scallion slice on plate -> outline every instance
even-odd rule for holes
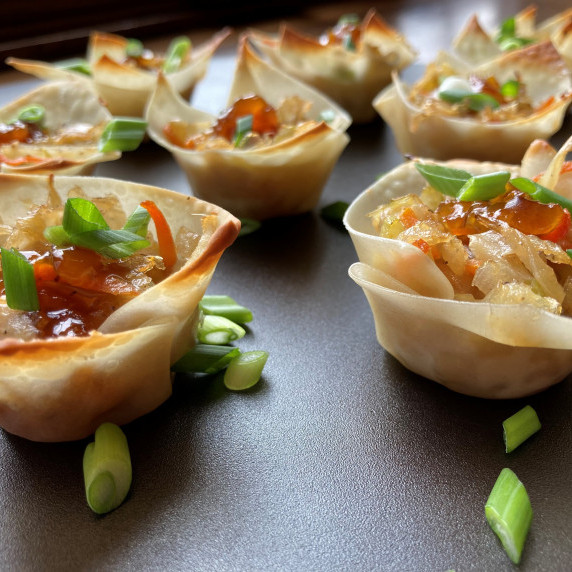
[[[132,471],[131,460],[127,440],[121,428],[112,423],[102,423],[95,432],[95,441],[89,444],[85,451],[83,459],[83,468],[86,496],[88,504],[92,510],[98,514],[104,514],[117,508],[125,499],[129,491],[132,480]]]
[[[227,367],[231,360],[240,355],[240,348],[224,345],[197,344],[176,362],[171,367],[171,371],[182,373],[200,373],[213,374],[222,370]]]
[[[206,315],[213,315],[222,316],[238,324],[243,324],[252,321],[253,315],[251,310],[239,304],[233,299],[226,295],[204,295],[199,304],[201,311]]]
[[[494,198],[505,192],[506,188],[506,184],[510,178],[510,172],[506,171],[495,172],[471,177],[461,188],[457,195],[457,199],[463,201],[486,201]]]
[[[224,385],[229,389],[238,391],[248,389],[255,385],[259,380],[269,355],[266,351],[255,350],[242,353],[230,362],[224,374]]]
[[[531,524],[533,513],[527,491],[522,483],[511,469],[503,468],[493,488],[485,505],[485,515],[488,523],[499,539],[511,561],[516,564],[520,562],[525,541]]]
[[[533,198],[538,201],[546,204],[551,203],[555,203],[567,209],[572,214],[572,200],[569,199],[541,185],[536,182],[526,178],[519,177],[510,180],[510,183],[519,190],[528,194]]]
[[[173,39],[170,44],[163,65],[163,71],[168,74],[178,70],[181,66],[185,58],[190,51],[192,45],[190,39],[187,37],[182,36]]]
[[[224,345],[244,337],[246,332],[241,326],[225,317],[213,315],[205,315],[201,323],[198,328],[197,335],[198,341],[203,344]]]
[[[5,290],[6,302],[9,308],[24,311],[38,311],[40,308],[38,295],[33,266],[22,254],[15,249],[9,249],[1,248],[0,250],[3,280]]]
[[[537,413],[529,404],[504,421],[503,422],[503,438],[505,445],[505,449],[506,453],[510,453],[535,433],[540,430],[541,426]]]
[[[134,38],[129,38],[126,45],[125,52],[128,57],[138,58],[142,55],[144,51],[144,47],[143,43],[139,40]]]
[[[415,166],[418,171],[427,181],[432,187],[443,194],[456,198],[460,190],[472,176],[469,172],[440,165],[415,162]]]
[[[234,137],[234,147],[240,147],[245,136],[252,131],[253,127],[253,114],[249,114],[239,117],[236,121],[236,127]]]
[[[69,58],[71,59],[62,60],[54,64],[57,68],[69,71],[73,71],[84,75],[91,76],[91,69],[89,63],[86,59],[82,58]]]
[[[18,111],[17,119],[23,122],[31,124],[41,125],[44,120],[46,111],[44,106],[37,104],[32,104],[22,108]]]
[[[101,135],[98,148],[100,152],[125,151],[132,151],[138,148],[144,137],[148,123],[142,119],[131,117],[114,117],[106,126]]]

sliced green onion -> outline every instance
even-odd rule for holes
[[[490,173],[471,177],[462,187],[457,195],[457,199],[463,201],[485,201],[496,197],[505,192],[507,183],[512,175],[507,171],[500,171],[498,172]]]
[[[337,25],[340,26],[347,24],[359,24],[360,22],[360,18],[357,14],[353,13],[349,13],[341,16],[338,20]]]
[[[346,201],[339,200],[323,207],[320,212],[321,216],[325,219],[334,222],[341,222],[349,205]]]
[[[512,416],[503,421],[503,438],[505,445],[505,449],[506,453],[510,453],[531,436],[541,429],[541,424],[535,410],[529,405],[527,405]]]
[[[180,68],[182,63],[191,49],[191,40],[187,37],[177,37],[172,40],[168,49],[163,66],[163,71],[166,73],[171,73],[178,70]]]
[[[116,259],[129,257],[137,251],[147,247],[150,243],[138,234],[123,230],[98,229],[72,235],[71,234],[70,239],[74,245],[93,250],[109,258]]]
[[[356,51],[356,46],[351,34],[345,34],[342,41],[343,48],[349,51]]]
[[[63,247],[71,244],[70,237],[68,233],[64,230],[63,225],[58,225],[56,226],[46,227],[43,232],[43,234],[47,241],[53,244],[58,247]]]
[[[19,110],[17,118],[21,121],[25,123],[36,124],[41,124],[45,117],[45,107],[39,104],[33,104],[23,108]]]
[[[171,366],[171,370],[175,372],[188,373],[200,373],[213,374],[222,370],[227,367],[231,360],[240,355],[240,348],[223,345],[218,345],[198,344],[190,350]]]
[[[526,178],[519,177],[510,180],[510,183],[519,190],[526,193],[539,202],[547,204],[550,203],[555,203],[565,208],[572,213],[572,200],[569,199],[541,185],[536,182]]]
[[[108,229],[109,227],[100,211],[95,204],[88,200],[80,197],[74,197],[67,200],[64,208],[63,221],[63,229],[70,235],[74,235],[93,230]]]
[[[470,109],[474,111],[480,111],[487,107],[494,108],[498,108],[500,105],[498,101],[492,96],[488,94],[484,93],[475,93],[467,98]]]
[[[147,126],[147,122],[142,119],[131,117],[114,117],[106,126],[100,138],[99,147],[99,152],[124,151],[131,151],[137,149],[144,138]]]
[[[524,545],[532,519],[533,513],[530,501],[525,487],[512,470],[503,468],[490,494],[485,506],[485,514],[488,523],[500,540],[506,553],[514,564],[518,564],[521,558]]]
[[[239,232],[239,236],[244,236],[253,233],[261,227],[261,222],[253,219],[247,218],[241,218],[240,220],[241,224],[241,228]]]
[[[7,306],[12,309],[26,311],[36,311],[40,309],[36,284],[34,274],[33,265],[19,252],[15,248],[9,249],[1,248],[0,251],[3,277]]]
[[[249,114],[244,116],[239,117],[236,121],[236,127],[234,137],[234,145],[236,148],[240,146],[245,136],[252,131],[253,125],[253,114]]]
[[[434,189],[448,196],[456,197],[459,191],[472,176],[471,174],[463,170],[455,169],[439,165],[425,164],[416,162],[415,166],[419,172],[428,182]]]
[[[323,110],[320,114],[320,120],[324,121],[327,125],[328,124],[332,123],[335,119],[336,115],[333,109],[327,109]]]
[[[500,89],[502,95],[506,98],[514,99],[518,96],[520,89],[520,83],[516,80],[509,80],[502,85]]]
[[[504,20],[501,25],[499,32],[499,37],[515,36],[516,32],[516,21],[514,15]]]
[[[125,499],[129,491],[132,480],[132,469],[130,455],[127,440],[122,430],[116,425],[112,423],[102,423],[95,432],[95,441],[89,444],[86,448],[83,459],[83,468],[86,496],[88,504],[93,511],[98,514],[104,514],[117,508]]]
[[[127,39],[127,42],[125,50],[126,56],[136,58],[141,56],[144,51],[144,47],[143,43],[139,40],[134,38],[129,38],[131,39]]]
[[[235,390],[245,390],[255,385],[259,380],[269,355],[267,351],[260,351],[256,350],[242,353],[230,362],[224,374],[224,384],[228,389]]]
[[[221,345],[229,344],[230,342],[243,338],[246,332],[240,325],[222,316],[212,315],[205,315],[201,323],[198,328],[197,334],[197,338],[199,342],[204,344]]]
[[[139,205],[130,216],[124,225],[123,230],[134,233],[142,237],[146,237],[151,216],[147,210]]]
[[[57,68],[69,71],[73,71],[84,75],[91,76],[91,69],[87,60],[83,58],[69,58],[71,59],[62,60],[54,64]]]
[[[204,295],[199,304],[201,311],[206,315],[215,315],[222,316],[236,323],[241,324],[252,321],[253,317],[251,310],[238,304],[235,300],[228,296],[224,295]]]
[[[526,45],[533,43],[533,40],[531,39],[519,37],[507,37],[502,39],[498,42],[499,46],[502,51],[509,51],[513,50],[518,49]]]
[[[449,103],[458,103],[462,102],[466,98],[471,96],[475,93],[466,89],[460,88],[458,89],[453,88],[447,89],[439,90],[438,95],[440,99]]]

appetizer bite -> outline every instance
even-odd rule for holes
[[[122,425],[160,406],[171,394],[171,365],[194,345],[199,303],[223,251],[236,239],[240,226],[239,221],[223,209],[194,198],[160,188],[103,178],[36,176],[0,174],[2,224],[0,228],[1,266],[0,314],[3,334],[0,343],[0,426],[10,432],[35,441],[63,441],[88,437],[103,421]]]
[[[516,398],[537,392],[559,381],[572,372],[572,251],[571,210],[572,182],[570,163],[564,160],[572,147],[572,137],[558,153],[544,141],[533,142],[520,166],[459,160],[439,164],[416,160],[398,166],[357,197],[347,211],[344,220],[360,260],[349,268],[349,274],[363,289],[373,311],[378,342],[408,369],[461,393],[486,398]]]
[[[453,41],[453,50],[460,57],[472,65],[478,65],[496,57],[506,51],[517,50],[528,45],[545,41],[551,41],[572,70],[572,8],[568,9],[545,20],[537,25],[536,20],[536,6],[531,5],[515,15],[503,21],[499,29],[491,33],[487,32],[481,24],[477,14],[473,14],[465,26]]]
[[[67,79],[72,78],[90,85],[103,100],[113,115],[143,117],[147,102],[156,85],[159,72],[165,75],[174,88],[182,97],[189,99],[195,86],[205,75],[212,56],[230,33],[230,29],[223,29],[207,42],[195,48],[187,37],[180,37],[173,39],[166,53],[162,54],[153,53],[138,40],[107,33],[95,32],[91,34],[87,52],[87,60],[51,64],[43,62],[8,58],[6,63],[21,71],[48,80]]]
[[[542,42],[508,53],[473,69],[447,53],[441,53],[435,61],[427,66],[424,76],[412,86],[408,86],[394,73],[392,85],[381,92],[374,102],[374,106],[391,128],[401,153],[438,159],[466,158],[518,163],[531,142],[538,138],[548,138],[558,131],[562,124],[567,108],[572,100],[572,76],[564,61],[550,42]]]
[[[219,205],[240,217],[258,220],[307,212],[317,204],[323,188],[339,156],[350,139],[345,132],[351,121],[347,114],[327,98],[260,59],[253,51],[246,39],[241,38],[236,69],[228,100],[228,109],[218,117],[191,107],[175,91],[161,75],[147,110],[148,131],[151,139],[171,152],[187,176],[193,193],[199,197]]]
[[[417,55],[405,39],[387,24],[375,10],[371,9],[361,22],[355,14],[342,16],[336,25],[317,38],[301,34],[286,24],[282,24],[278,35],[271,35],[253,30],[248,34],[255,46],[282,70],[321,91],[335,101],[349,113],[354,123],[365,123],[373,120],[376,114],[370,103],[381,89],[390,83],[392,70],[400,70],[411,64]]]
[[[61,81],[43,85],[0,108],[0,171],[5,172],[15,172],[33,174],[43,174],[50,173],[71,175],[80,174],[91,174],[96,163],[118,159],[121,155],[120,148],[104,142],[114,124],[112,116],[94,93],[79,82]],[[138,139],[132,141],[137,146],[146,131],[144,125],[140,129]]]

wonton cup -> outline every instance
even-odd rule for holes
[[[324,93],[345,109],[351,116],[354,123],[364,123],[372,121],[375,117],[375,111],[370,103],[380,90],[390,83],[392,70],[401,70],[411,64],[417,55],[403,37],[388,25],[375,10],[371,9],[364,18],[360,26],[362,37],[355,50],[349,50],[340,45],[323,45],[318,39],[301,34],[286,24],[282,24],[278,35],[270,35],[255,30],[249,31],[249,37],[255,46],[275,65],[290,75],[297,78]]]
[[[94,93],[83,84],[73,81],[60,81],[45,84],[18,98],[0,109],[0,123],[8,123],[16,117],[21,108],[38,103],[46,109],[43,126],[50,132],[75,124],[83,124],[99,128],[99,135],[112,116]],[[20,143],[0,144],[0,172],[33,174],[88,175],[92,173],[97,163],[119,159],[122,153],[116,151],[103,153],[98,150],[98,139],[94,141],[65,144],[43,143]],[[10,165],[6,161],[14,161],[30,155],[36,160]]]
[[[0,426],[9,432],[35,441],[63,441],[80,439],[90,435],[103,421],[125,424],[155,409],[171,395],[170,365],[193,345],[199,302],[207,287],[221,255],[237,236],[240,222],[223,209],[194,198],[160,188],[105,178],[48,177],[0,174],[1,223],[8,224],[26,215],[32,206],[47,204],[57,206],[71,196],[80,196],[92,200],[103,197],[113,197],[119,208],[106,210],[104,214],[110,225],[121,224],[142,200],[153,200],[166,217],[177,245],[178,261],[167,278],[138,295],[111,314],[98,330],[84,337],[72,337],[24,340],[12,338],[0,339]],[[152,222],[149,227],[152,237],[156,231]]]
[[[536,20],[536,7],[532,4],[514,16],[515,28],[515,35],[520,38],[525,38],[535,43],[550,40],[567,63],[568,67],[572,70],[572,7],[545,20],[537,25]],[[453,41],[453,49],[456,54],[470,64],[478,65],[495,58],[503,52],[495,39],[499,31],[488,33],[482,26],[477,15],[473,14]]]
[[[393,74],[393,85],[382,91],[374,101],[373,106],[392,129],[398,148],[402,154],[427,157],[443,160],[461,157],[472,159],[519,163],[531,142],[536,139],[548,139],[560,129],[568,106],[572,100],[572,77],[564,61],[550,42],[543,42],[512,52],[507,52],[495,59],[475,68],[470,68],[461,61],[443,53],[437,58],[436,63],[447,62],[455,71],[457,76],[467,78],[471,72],[485,78],[492,75],[501,85],[505,82],[517,78],[525,87],[534,107],[533,113],[523,118],[495,122],[482,120],[478,117],[461,117],[447,116],[432,110],[425,110],[409,101],[409,88],[397,75]]]
[[[143,70],[121,63],[128,40],[121,36],[105,33],[95,32],[90,35],[87,57],[92,76],[87,76],[78,72],[61,69],[49,63],[8,58],[7,63],[20,71],[47,80],[53,80],[74,78],[92,87],[103,100],[112,114],[118,116],[143,117],[146,105],[156,85],[158,74],[154,71]],[[190,61],[177,70],[167,75],[175,90],[188,100],[195,86],[206,74],[211,58],[220,45],[230,35],[230,30],[225,28],[213,36],[208,42],[192,48]]]
[[[377,236],[368,215],[380,205],[410,193],[419,194],[426,183],[411,161],[395,168],[358,196],[346,212],[344,223],[350,234],[360,262],[350,265],[349,275],[363,289],[372,310],[378,343],[410,370],[460,393],[483,398],[518,398],[538,392],[560,381],[572,371],[572,318],[553,314],[529,304],[499,304],[453,300],[452,286],[430,257],[411,244]],[[441,164],[480,174],[508,169],[514,176],[530,176],[539,166],[543,172],[555,153],[545,142],[534,142],[521,167],[499,163],[482,163],[458,160]],[[567,175],[555,189],[572,197],[572,178]]]
[[[170,121],[179,120],[196,127],[197,133],[216,121],[216,117],[192,107],[176,94],[170,85],[161,77],[147,109],[148,133],[154,141],[171,152],[187,176],[193,192],[196,196],[222,206],[236,216],[261,220],[274,217],[301,214],[314,208],[336,162],[349,140],[345,131],[351,122],[349,116],[326,97],[290,77],[258,58],[243,38],[240,45],[236,70],[228,101],[229,106],[240,97],[252,94],[262,97],[266,102],[275,107],[286,97],[296,95],[312,104],[310,115],[317,121],[315,126],[286,139],[257,148],[247,149],[210,149],[197,151],[183,148],[172,143],[164,136],[163,129]],[[327,124],[319,118],[323,111],[333,112],[334,118]]]

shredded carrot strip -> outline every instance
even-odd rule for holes
[[[33,266],[34,274],[36,281],[54,281],[57,277],[57,273],[54,267],[51,263],[43,261],[36,261]]]
[[[19,166],[24,164],[35,163],[41,163],[44,159],[28,155],[11,159],[10,159],[3,155],[0,155],[0,162],[12,166]]]
[[[465,266],[465,272],[471,276],[474,276],[476,272],[480,266],[480,264],[477,260],[473,258],[470,258],[466,261]]]
[[[399,218],[400,222],[407,228],[409,228],[413,226],[417,223],[419,219],[411,208],[407,208],[400,214]]]
[[[539,112],[544,110],[548,108],[552,105],[555,100],[554,96],[551,96],[547,99],[536,108],[535,112]]]
[[[163,214],[153,201],[147,200],[141,203],[140,206],[146,209],[149,213],[155,225],[159,247],[159,252],[162,257],[166,267],[171,267],[177,262],[177,255],[175,243],[169,226]]]
[[[431,247],[430,246],[427,242],[422,239],[416,239],[412,244],[412,245],[417,247],[418,248],[423,252],[426,254],[430,251]]]

